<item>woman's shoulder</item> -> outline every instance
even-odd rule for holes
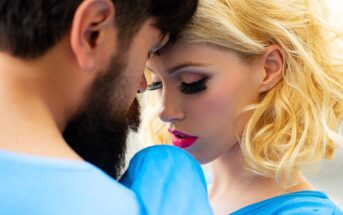
[[[275,210],[276,214],[283,214],[287,215],[298,214],[324,214],[343,215],[343,212],[337,207],[333,201],[331,201],[325,193],[318,191],[300,191],[298,192],[290,193],[279,197],[281,198],[274,202],[277,203]]]
[[[261,214],[268,214],[294,215],[297,214],[312,214],[339,215],[343,215],[343,213],[328,197],[325,193],[318,191],[299,191],[278,196],[265,200],[243,208],[231,214],[233,215],[254,214],[256,215]]]

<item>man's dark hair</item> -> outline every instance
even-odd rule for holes
[[[71,26],[75,11],[83,0],[0,0],[0,51],[4,51],[16,57],[29,59],[38,57],[44,54],[60,40],[69,30]],[[198,0],[112,0],[116,8],[116,24],[119,30],[119,39],[121,43],[128,45],[134,35],[146,19],[153,16],[157,19],[156,27],[164,33],[171,33],[171,39],[175,40],[179,32],[189,20],[195,12]]]

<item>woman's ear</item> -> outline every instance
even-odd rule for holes
[[[107,50],[104,48],[110,44],[107,40],[110,38],[116,38],[116,35],[105,36],[109,28],[114,28],[114,24],[115,12],[114,6],[111,0],[84,0],[77,9],[74,17],[71,29],[71,46],[72,50],[76,57],[77,61],[79,65],[82,70],[89,71],[94,70],[99,60],[99,56],[104,56],[104,52]]]
[[[285,58],[283,50],[277,45],[271,45],[266,49],[264,54],[263,55],[260,60],[262,61],[263,67],[263,78],[261,83],[260,86],[259,92],[261,93],[269,91],[272,88],[282,79],[284,70],[284,64]]]

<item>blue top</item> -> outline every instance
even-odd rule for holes
[[[274,197],[248,206],[241,209],[235,212],[231,213],[231,215],[270,215],[272,214],[283,215],[343,215],[343,213],[332,201],[328,199],[327,195],[321,192],[317,191],[299,191]]]
[[[128,170],[122,179],[121,182],[127,186],[135,192],[140,200],[145,206],[147,214],[152,215],[209,215],[213,214],[212,210],[209,203],[205,179],[201,168],[195,159],[182,149],[171,146],[163,145],[146,148],[134,156],[131,162]]]
[[[138,153],[132,160],[129,168],[122,180],[125,185],[132,189],[136,194],[129,190],[88,162],[46,158],[0,151],[0,214],[13,215],[33,214],[38,215],[48,214],[53,215],[105,215],[110,214],[123,215],[144,214],[155,215],[186,215],[190,214],[203,215],[212,215],[212,210],[209,204],[204,176],[200,165],[186,152],[178,148],[170,146],[154,146],[145,149]]]
[[[43,215],[101,215],[117,214],[134,215],[139,215],[140,205],[135,194],[111,178],[99,169],[87,162],[45,158],[0,151],[0,215],[22,215],[26,214]]]

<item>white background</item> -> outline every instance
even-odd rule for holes
[[[343,146],[337,152],[335,159],[331,161],[327,161],[323,163],[320,169],[320,174],[307,174],[308,178],[317,189],[327,192],[331,199],[335,201],[337,205],[339,205],[342,210],[343,208]],[[332,22],[341,29],[343,29],[343,0],[327,0],[330,11],[331,17]]]

